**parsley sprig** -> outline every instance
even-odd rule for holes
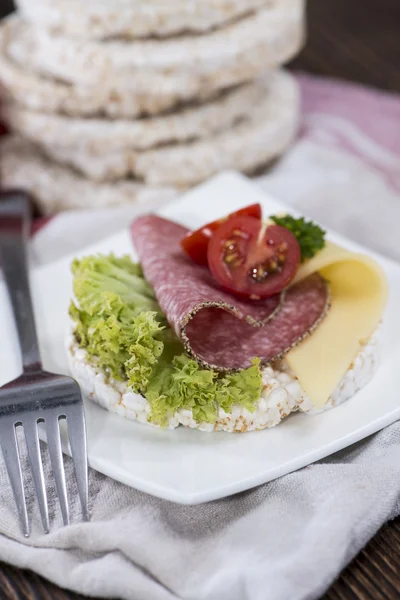
[[[294,235],[298,241],[301,252],[301,260],[303,263],[305,259],[311,258],[320,250],[325,246],[325,231],[315,223],[311,221],[306,221],[304,217],[299,218],[297,219],[289,215],[283,216],[273,216],[269,218],[276,224],[284,227],[290,230]]]

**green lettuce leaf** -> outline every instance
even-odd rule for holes
[[[136,391],[144,391],[153,366],[163,351],[161,336],[164,320],[151,288],[145,280],[138,266],[133,264],[129,257],[117,258],[111,255],[106,257],[102,256],[92,256],[79,260],[75,260],[72,266],[74,277],[74,292],[78,305],[71,303],[70,315],[76,325],[75,336],[79,344],[97,364],[108,374],[118,380],[128,380],[134,384]],[[136,357],[137,363],[133,364]]]
[[[226,412],[230,412],[234,404],[241,405],[252,413],[254,410],[254,404],[256,400],[260,398],[262,386],[262,381],[260,367],[260,360],[257,358],[252,361],[253,365],[246,370],[224,376],[220,381],[220,385],[217,392],[216,401]]]
[[[254,404],[260,397],[262,386],[261,375],[258,358],[253,362],[253,366],[243,371],[230,375],[222,376],[213,370],[200,367],[198,363],[186,354],[181,354],[173,358],[172,363],[164,363],[162,360],[154,371],[145,394],[151,407],[151,420],[162,426],[167,425],[169,419],[178,409],[191,409],[196,422],[215,423],[219,406],[227,412],[231,411],[234,404],[247,408],[250,412],[254,412]]]
[[[79,345],[85,349],[90,359],[109,375],[118,380],[126,381],[133,390],[146,396],[151,408],[150,420],[162,426],[167,425],[170,417],[179,409],[191,409],[196,422],[215,423],[219,406],[229,413],[235,403],[253,412],[255,402],[260,396],[262,385],[259,359],[254,360],[251,367],[238,373],[223,375],[211,369],[203,368],[187,354],[162,314],[151,287],[144,278],[140,265],[133,263],[129,257],[118,258],[113,255],[105,256],[88,256],[73,262],[74,292],[77,303],[71,302],[70,315],[74,323],[74,335]]]
[[[122,308],[124,304],[128,309],[138,314],[144,310],[161,312],[151,287],[144,278],[140,265],[133,263],[129,256],[117,257],[111,254],[106,257],[102,256],[91,256],[80,259],[75,259],[72,264],[72,272],[74,276],[74,292],[80,304],[80,308],[91,315],[103,311],[104,293],[110,292],[120,298]]]

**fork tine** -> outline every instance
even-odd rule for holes
[[[46,422],[47,442],[55,481],[64,525],[69,525],[69,512],[66,485],[64,466],[62,455],[61,443],[58,416],[52,415],[47,417],[46,418]]]
[[[83,405],[80,403],[69,406],[66,411],[68,433],[71,449],[72,456],[74,463],[79,495],[82,509],[83,519],[87,521],[90,519],[88,507],[88,475],[87,452],[85,421]]]
[[[16,434],[16,429],[13,423],[6,421],[0,423],[0,439],[3,455],[17,508],[23,533],[28,538],[30,533],[25,497],[19,451]]]
[[[29,421],[23,424],[27,448],[28,455],[30,463],[40,511],[43,527],[45,533],[49,533],[49,520],[47,500],[42,462],[38,435],[37,424],[36,420],[34,421]]]

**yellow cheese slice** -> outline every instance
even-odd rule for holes
[[[366,256],[348,251],[327,241],[326,246],[313,258],[301,265],[294,281],[298,281],[317,271],[328,280],[331,289],[332,305],[327,315],[312,335],[288,353],[286,357],[287,361],[306,393],[317,408],[321,408],[326,402],[360,350],[360,345],[370,337],[380,322],[388,297],[388,286],[386,276],[377,262]]]

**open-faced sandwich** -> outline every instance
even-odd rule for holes
[[[230,431],[242,432],[272,427],[293,411],[317,412],[346,400],[369,381],[377,365],[376,330],[381,320],[387,297],[387,281],[379,265],[371,258],[348,251],[325,240],[324,231],[314,223],[287,215],[271,216],[263,222],[260,204],[255,204],[192,232],[174,222],[152,215],[138,217],[131,226],[132,240],[140,262],[135,264],[128,256],[90,256],[73,262],[75,298],[69,310],[73,325],[67,346],[71,372],[88,396],[105,408],[127,418],[162,427],[175,428],[180,424],[205,431]]]

